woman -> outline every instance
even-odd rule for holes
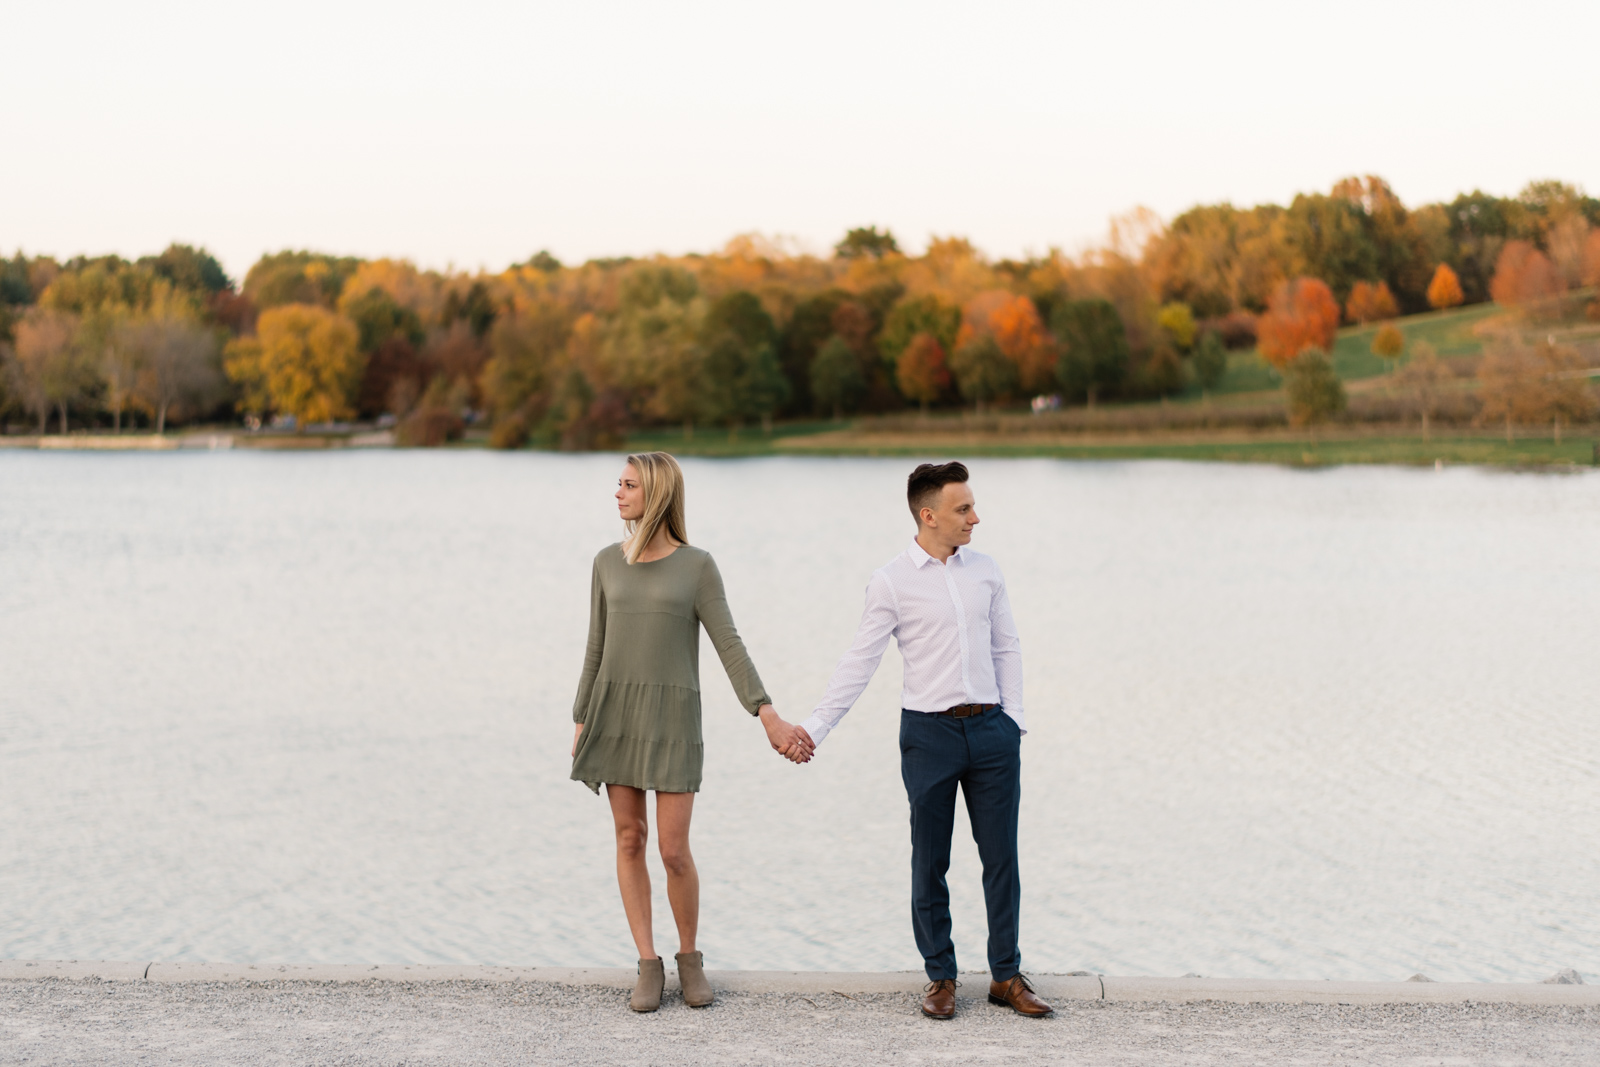
[[[650,882],[644,855],[648,834],[646,792],[655,790],[660,854],[667,872],[669,900],[681,943],[676,959],[685,1003],[701,1008],[714,1000],[696,944],[699,882],[688,841],[694,796],[701,783],[703,751],[698,676],[698,629],[704,624],[743,707],[761,719],[773,748],[798,763],[810,759],[810,741],[777,715],[734,627],[716,564],[707,552],[691,547],[686,538],[683,476],[677,461],[664,452],[629,455],[615,495],[627,538],[602,550],[594,560],[588,645],[574,709],[573,777],[597,792],[603,782],[615,823],[618,880],[629,925],[639,953],[638,980],[629,1005],[637,1012],[658,1009],[664,983],[664,966],[653,945]]]

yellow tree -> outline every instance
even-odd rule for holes
[[[1439,310],[1460,305],[1465,298],[1457,274],[1448,264],[1440,263],[1437,268],[1427,290],[1427,297],[1430,307]]]
[[[227,375],[243,387],[246,407],[266,408],[294,417],[299,425],[333,421],[355,415],[354,403],[365,361],[358,347],[358,330],[350,320],[323,307],[305,304],[285,304],[263,311],[258,321],[256,337],[231,344],[226,365]]]
[[[1392,366],[1405,351],[1405,339],[1401,331],[1393,324],[1385,324],[1375,332],[1371,345],[1371,351]]]

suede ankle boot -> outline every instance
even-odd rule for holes
[[[641,959],[639,962],[637,983],[630,1001],[630,1008],[637,1012],[653,1012],[659,1009],[662,997],[665,976],[663,959],[658,957],[651,959]]]
[[[702,952],[696,951],[689,953],[679,953],[675,956],[680,982],[685,1004],[691,1007],[704,1007],[713,1003],[714,994],[705,975]]]

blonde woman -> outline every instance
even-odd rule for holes
[[[698,671],[698,637],[703,624],[743,706],[762,722],[773,749],[797,763],[810,759],[811,744],[777,714],[733,624],[718,568],[709,553],[690,546],[686,534],[683,474],[672,455],[653,452],[628,456],[615,495],[627,538],[602,550],[594,560],[588,643],[574,710],[573,777],[597,792],[604,783],[615,823],[618,881],[628,922],[639,953],[638,980],[629,1005],[636,1011],[657,1011],[664,983],[664,964],[654,950],[650,883],[645,857],[648,832],[646,793],[654,789],[660,854],[667,873],[668,897],[681,943],[676,959],[685,1003],[698,1008],[714,1000],[697,946],[699,882],[688,841],[694,796],[701,784],[703,751]]]

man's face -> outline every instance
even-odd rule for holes
[[[925,526],[939,542],[952,548],[970,543],[973,529],[980,521],[975,509],[974,495],[968,483],[949,483],[942,487],[932,506],[923,508],[921,514]]]

